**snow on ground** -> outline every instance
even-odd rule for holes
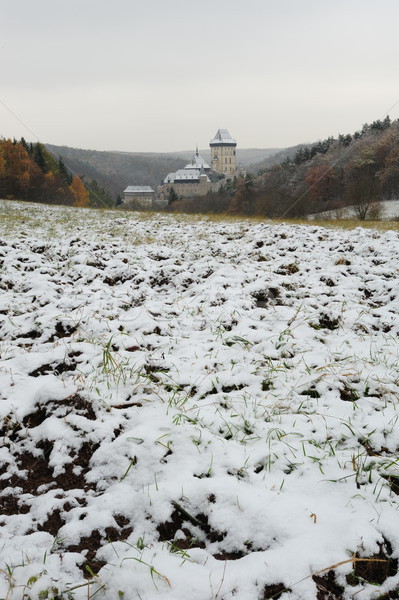
[[[309,220],[349,219],[356,218],[356,209],[352,206],[345,207],[345,208],[317,213],[308,216]],[[381,212],[376,220],[387,220],[387,221],[399,219],[399,200],[385,200],[378,203],[381,209]]]
[[[271,598],[303,600],[397,598],[399,546],[398,311],[398,233],[245,222],[215,222],[201,218],[81,210],[2,202],[1,260],[0,471],[0,597],[10,600],[60,598],[134,599],[249,600]]]
[[[383,201],[382,204],[382,218],[387,219],[395,219],[399,218],[399,200],[393,200],[389,201]]]

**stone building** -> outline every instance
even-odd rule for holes
[[[210,191],[217,191],[221,185],[242,172],[237,168],[236,151],[237,144],[226,129],[219,129],[210,143],[211,157],[211,164],[210,166],[198,152],[198,148],[189,163],[185,167],[167,175],[157,190],[156,199],[154,190],[148,186],[128,186],[124,192],[124,198],[120,208],[152,208],[156,205],[161,206],[167,204],[172,192],[178,199],[190,199],[204,196]]]
[[[166,176],[161,186],[157,187],[157,192],[158,198],[162,201],[167,201],[170,191],[174,190],[178,198],[186,199],[190,199],[197,196],[204,196],[210,191],[216,191],[225,180],[234,176],[237,172],[236,149],[237,144],[226,129],[219,129],[210,143],[211,155],[211,167],[198,152],[198,148],[190,163],[183,168]]]
[[[160,200],[167,200],[171,188],[175,191],[178,198],[191,198],[194,196],[205,196],[212,187],[212,182],[208,175],[210,172],[210,167],[199,153],[197,149],[195,154],[190,162],[184,168],[168,174],[165,178],[161,186],[157,187],[157,195]]]
[[[154,201],[155,197],[155,191],[149,186],[128,186],[123,193],[123,199],[120,207],[127,209],[149,209],[153,208]]]
[[[219,129],[210,143],[211,153],[211,161],[212,169],[227,176],[231,175],[237,170],[236,153],[236,148],[237,144],[226,129]]]

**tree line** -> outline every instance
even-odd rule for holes
[[[61,158],[55,158],[42,143],[28,143],[23,137],[20,141],[1,138],[0,143],[0,198],[26,200],[43,203],[68,205],[80,207],[97,206],[113,206],[114,202],[110,194],[94,180],[87,181],[82,177],[72,174]]]
[[[61,156],[66,165],[78,173],[85,174],[88,178],[96,180],[116,198],[128,185],[148,185],[155,189],[160,185],[167,174],[181,168],[190,159],[180,156],[163,153],[134,153],[88,150],[60,146],[48,145],[49,149],[53,151],[57,156]]]
[[[340,135],[299,148],[293,156],[286,158],[280,163],[255,173],[248,173],[226,183],[216,192],[209,193],[207,197],[174,202],[171,209],[192,212],[210,212],[243,215],[257,215],[272,218],[286,217],[291,218],[301,217],[314,213],[334,210],[338,211],[348,206],[353,206],[358,217],[364,219],[371,215],[379,201],[399,198],[399,120],[392,121],[388,117],[363,126],[361,130],[351,134]]]
[[[293,218],[315,213],[334,210],[339,211],[347,206],[353,206],[360,219],[369,218],[380,200],[399,198],[399,120],[392,121],[388,117],[363,126],[361,130],[351,134],[342,134],[305,146],[299,146],[295,153],[285,157],[280,163],[225,181],[218,191],[209,192],[207,196],[184,200],[169,197],[168,210],[198,213],[211,213],[264,216],[270,218]],[[65,164],[63,158],[54,156],[42,143],[30,143],[22,140],[0,139],[0,197],[74,206],[114,206],[115,202],[109,191],[100,185],[97,179],[89,179],[90,175],[75,175]]]

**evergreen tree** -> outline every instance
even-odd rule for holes
[[[36,163],[43,173],[47,172],[46,168],[46,164],[44,154],[44,148],[42,144],[41,143],[37,143],[33,145],[33,158]]]
[[[167,198],[168,207],[169,206],[174,202],[178,200],[178,195],[175,190],[174,188],[169,188]]]
[[[61,157],[59,157],[58,164],[58,171],[63,181],[69,186],[72,182],[72,176],[70,172],[67,168]]]
[[[93,179],[87,186],[89,194],[89,205],[93,207],[110,207],[114,205],[112,197],[109,191],[100,186],[97,181]]]
[[[21,138],[20,142],[24,149],[29,153],[30,153],[29,147],[25,139],[23,138],[25,137],[21,137]]]

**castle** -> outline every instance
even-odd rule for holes
[[[214,137],[210,142],[211,156],[211,166],[198,154],[198,147],[192,159],[185,167],[167,175],[162,184],[158,186],[156,194],[149,186],[128,186],[124,191],[124,199],[121,208],[152,208],[157,201],[161,204],[165,204],[170,200],[171,194],[176,198],[187,199],[204,196],[210,191],[217,191],[224,182],[238,174],[236,155],[236,148],[237,144],[226,129],[219,129]]]

